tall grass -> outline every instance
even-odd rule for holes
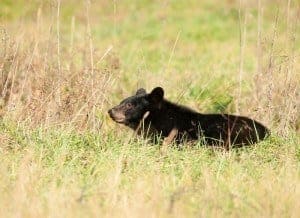
[[[1,37],[0,69],[1,73],[0,88],[0,177],[0,215],[7,217],[182,217],[190,216],[213,217],[297,217],[300,204],[299,137],[300,119],[299,60],[299,1],[204,1],[103,1],[28,1],[18,0],[14,5],[7,0],[0,3]],[[199,144],[179,150],[170,147],[165,154],[161,154],[157,145],[152,145],[140,139],[133,139],[130,131],[113,123],[107,116],[107,109],[142,86],[149,90],[158,85],[165,87],[167,99],[188,105],[202,112],[227,112],[250,116],[266,124],[273,133],[269,139],[251,147],[226,152],[212,150]]]

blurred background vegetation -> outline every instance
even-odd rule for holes
[[[261,114],[268,106],[274,116],[274,110],[285,106],[285,100],[271,100],[269,95],[278,96],[286,84],[272,84],[274,79],[282,79],[282,74],[288,74],[287,78],[296,77],[299,66],[296,62],[300,42],[296,36],[299,32],[297,1],[237,1],[233,0],[219,1],[99,1],[6,1],[1,1],[0,18],[2,22],[3,42],[9,40],[14,44],[18,38],[24,37],[26,41],[19,44],[19,48],[31,53],[35,45],[36,55],[44,58],[43,64],[48,66],[54,74],[57,69],[74,74],[81,70],[114,73],[112,77],[114,82],[110,84],[107,98],[116,100],[120,98],[117,93],[124,93],[123,97],[133,93],[137,87],[144,86],[149,90],[155,86],[160,85],[166,88],[167,97],[192,106],[199,110],[207,112],[237,112],[264,118]],[[264,122],[272,123],[270,119]],[[70,90],[70,86],[63,89]],[[277,113],[277,118],[282,115]]]

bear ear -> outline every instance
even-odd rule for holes
[[[149,95],[150,99],[153,103],[158,104],[163,100],[164,92],[163,88],[159,87],[157,87],[153,89]]]
[[[139,95],[146,94],[146,90],[143,88],[141,88],[136,91],[136,95]]]

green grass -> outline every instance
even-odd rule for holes
[[[298,217],[300,193],[299,80],[300,65],[298,61],[300,44],[297,12],[300,1],[296,0],[278,2],[268,1],[242,2],[241,9],[238,1],[199,1],[195,0],[183,1],[90,1],[61,1],[60,12],[58,19],[57,1],[29,1],[19,0],[13,3],[9,1],[0,1],[0,71],[1,75],[0,86],[1,99],[0,112],[0,216],[7,217]],[[156,86],[164,87],[167,99],[187,105],[201,112],[226,112],[253,117],[268,126],[272,133],[271,137],[253,146],[227,151],[205,147],[200,142],[192,147],[184,146],[180,149],[170,146],[163,155],[159,146],[134,137],[131,130],[114,123],[107,115],[107,109],[133,93],[140,87],[144,87],[149,91]]]
[[[81,211],[85,211],[85,216],[94,216],[93,211],[107,216],[122,214],[126,209],[130,216],[138,216],[147,211],[148,206],[154,206],[149,212],[149,216],[171,216],[179,213],[180,216],[216,216],[278,216],[290,217],[295,215],[298,203],[300,175],[299,170],[299,138],[291,135],[286,140],[275,135],[255,146],[229,151],[215,150],[201,146],[179,149],[170,147],[164,155],[160,154],[158,146],[146,144],[142,141],[126,143],[122,140],[116,139],[113,133],[106,135],[91,133],[79,134],[75,132],[61,129],[51,131],[40,129],[30,131],[2,124],[1,128],[9,143],[1,149],[1,174],[5,176],[1,183],[2,196],[1,203],[1,210],[6,214],[15,215],[15,207],[19,208],[21,215],[33,216],[40,211],[42,215],[55,216],[56,212],[51,210],[51,207],[59,208],[69,216],[80,216]],[[6,207],[4,202],[17,198]],[[134,213],[136,204],[141,208]],[[52,202],[53,198],[58,198],[58,202]],[[21,189],[19,194],[15,189]],[[40,203],[34,202],[38,199]]]

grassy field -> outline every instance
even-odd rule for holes
[[[215,0],[162,1],[154,0],[75,1],[1,0],[0,5],[0,95],[0,217],[299,217],[300,199],[300,45],[300,0],[277,1],[269,0],[246,1],[230,0],[221,1]],[[113,122],[107,115],[107,110],[125,97],[133,94],[139,86],[149,90],[157,86],[163,86],[168,99],[191,107],[204,113],[215,112],[225,112],[253,117],[268,126],[273,134],[266,140],[250,147],[225,151],[205,147],[199,143],[194,146],[180,149],[169,147],[164,155],[160,153],[159,145],[154,145],[133,137],[132,131]]]

